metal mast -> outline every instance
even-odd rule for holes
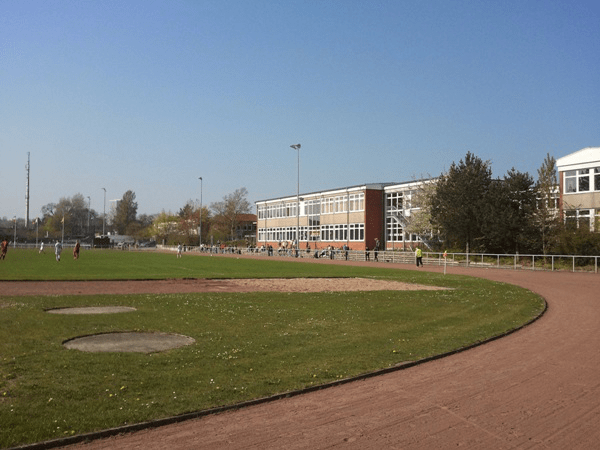
[[[26,221],[25,226],[26,224],[26,230],[29,229],[29,200],[30,195],[29,191],[30,183],[30,152],[28,152],[28,158],[26,166],[27,181],[26,182]]]

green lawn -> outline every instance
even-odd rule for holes
[[[256,260],[187,255],[178,261],[172,254],[107,251],[83,252],[79,261],[74,261],[66,251],[60,264],[53,261],[53,255],[10,249],[6,261],[0,262],[0,279],[120,279],[293,277],[367,277],[451,287],[442,291],[399,291],[292,294],[277,293],[74,296],[36,297],[0,297],[0,447],[9,447],[83,433],[230,404],[336,380],[457,349],[513,329],[539,315],[545,306],[539,296],[517,287],[479,279],[414,271],[302,263],[282,259]],[[74,337],[98,333],[134,330],[172,332],[195,338],[195,345],[155,354],[89,353],[63,348],[63,342]],[[58,307],[131,305],[138,310],[129,313],[94,315],[52,315],[44,310]]]

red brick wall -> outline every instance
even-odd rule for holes
[[[385,225],[384,208],[384,191],[380,190],[366,190],[365,195],[365,245],[372,249],[375,247],[375,239],[378,238],[380,242],[380,248],[382,248],[384,244],[384,229]]]

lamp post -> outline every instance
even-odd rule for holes
[[[203,186],[202,188],[203,181],[202,177],[198,177],[201,183],[201,193],[200,202],[199,221],[199,250],[201,249],[202,239],[202,196]]]
[[[101,188],[104,190],[104,204],[103,221],[103,238],[105,235],[105,218],[106,194],[106,190],[105,188]]]
[[[90,232],[90,218],[91,202],[91,198],[92,197],[88,196],[88,222],[87,226],[88,230],[88,235]]]
[[[13,248],[16,248],[16,244],[17,234],[16,235],[17,229],[17,220],[16,215],[13,220],[14,220],[14,233]]]
[[[298,160],[297,167],[297,202],[296,213],[297,217],[296,238],[296,256],[298,256],[299,246],[299,237],[300,239],[299,230],[299,193],[300,171],[300,152],[301,144],[296,144],[289,146],[297,151],[297,162]]]

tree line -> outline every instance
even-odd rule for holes
[[[21,240],[35,240],[36,236],[42,238],[59,239],[63,236],[68,239],[92,240],[94,236],[105,233],[128,235],[140,241],[156,239],[159,243],[195,245],[199,244],[198,230],[201,222],[202,226],[202,242],[231,241],[236,238],[240,215],[250,213],[251,207],[247,199],[248,192],[244,187],[226,195],[222,200],[200,208],[195,201],[189,200],[177,213],[165,212],[149,215],[143,214],[137,215],[138,205],[135,192],[129,190],[123,194],[122,198],[110,206],[105,218],[102,213],[90,208],[90,202],[80,193],[67,197],[60,198],[58,202],[45,204],[41,209],[42,217],[33,221],[28,230],[24,230],[24,220],[17,220],[18,236]],[[13,225],[13,219],[2,224],[3,233],[12,240],[10,230]]]

